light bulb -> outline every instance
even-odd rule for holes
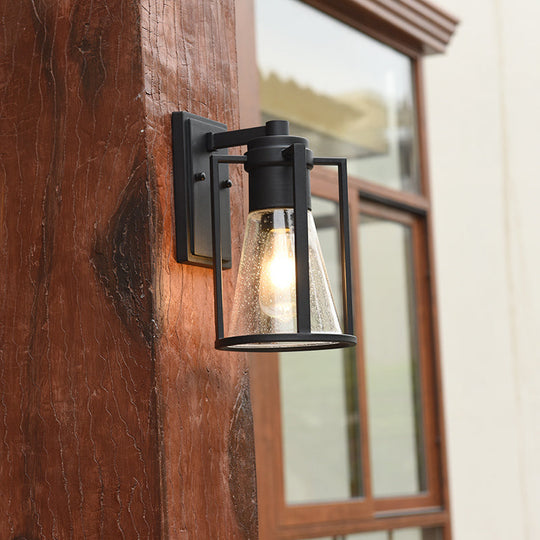
[[[278,208],[254,211],[249,214],[237,281],[231,317],[230,336],[289,333],[297,333],[296,271],[295,246],[294,213],[292,208]],[[339,323],[322,257],[312,214],[308,211],[309,269],[311,333],[340,333]],[[299,346],[297,341],[291,346]],[[276,340],[275,347],[280,346]]]
[[[262,312],[268,316],[282,321],[296,317],[296,269],[294,253],[294,235],[290,228],[278,228],[269,230],[262,256],[259,290],[259,302]]]

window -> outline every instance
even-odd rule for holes
[[[354,2],[314,0],[318,9],[299,0],[239,0],[239,20],[254,7],[255,35],[239,39],[256,41],[256,57],[240,56],[241,92],[258,96],[258,112],[264,120],[272,118],[289,119],[292,133],[307,137],[316,156],[345,155],[348,159],[353,258],[355,262],[355,305],[358,346],[354,349],[261,355],[252,361],[252,394],[254,408],[261,539],[384,540],[449,540],[448,494],[443,481],[445,468],[436,343],[430,243],[430,208],[426,176],[421,94],[421,55],[436,46],[405,25],[398,27]],[[336,177],[331,168],[317,167],[312,172],[312,208],[332,289],[340,290],[340,274]],[[253,108],[245,113],[247,124],[253,119]],[[339,295],[333,295],[339,312],[341,308]],[[422,1],[425,10],[433,9]]]
[[[398,529],[390,531],[378,531],[355,534],[334,536],[333,537],[319,538],[314,540],[442,540],[442,528],[407,528],[405,529]]]

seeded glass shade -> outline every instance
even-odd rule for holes
[[[268,334],[291,334],[297,332],[296,307],[296,277],[294,223],[294,210],[289,208],[256,210],[249,214],[247,224],[231,316],[230,336],[242,336]],[[342,334],[323,259],[312,214],[308,210],[308,233],[311,333],[334,334]],[[303,341],[271,343],[276,348],[304,347],[307,343]],[[247,345],[237,345],[237,349],[258,347],[256,341]],[[308,345],[317,345],[312,340]],[[260,346],[268,347],[269,343],[265,343]]]

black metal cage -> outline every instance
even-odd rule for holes
[[[215,307],[216,349],[264,352],[339,348],[353,346],[357,342],[354,332],[348,196],[346,158],[313,158],[306,139],[289,135],[288,121],[271,121],[264,126],[243,130],[227,131],[224,125],[182,111],[172,116],[175,189],[175,205],[177,225],[177,261],[213,267],[215,295]],[[296,282],[296,332],[224,336],[222,273],[224,266],[230,265],[230,208],[227,213],[229,181],[224,181],[220,169],[223,164],[241,164],[249,174],[250,211],[268,208],[292,208],[294,212],[294,235]],[[343,333],[324,333],[312,332],[310,301],[310,288],[308,238],[308,210],[310,206],[309,169],[317,165],[332,165],[338,168],[341,260],[343,308]],[[195,228],[196,205],[209,207],[212,226]],[[226,148],[248,144],[248,150],[244,156],[231,156],[219,150]],[[202,186],[209,175],[209,182]],[[211,243],[211,255],[207,252]],[[202,252],[196,252],[202,244]]]

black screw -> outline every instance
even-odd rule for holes
[[[225,188],[231,188],[233,184],[232,183],[230,179],[228,179],[222,182],[222,187]]]
[[[198,172],[200,173],[196,173],[194,177],[195,181],[204,181],[206,178],[206,174],[203,172]]]

